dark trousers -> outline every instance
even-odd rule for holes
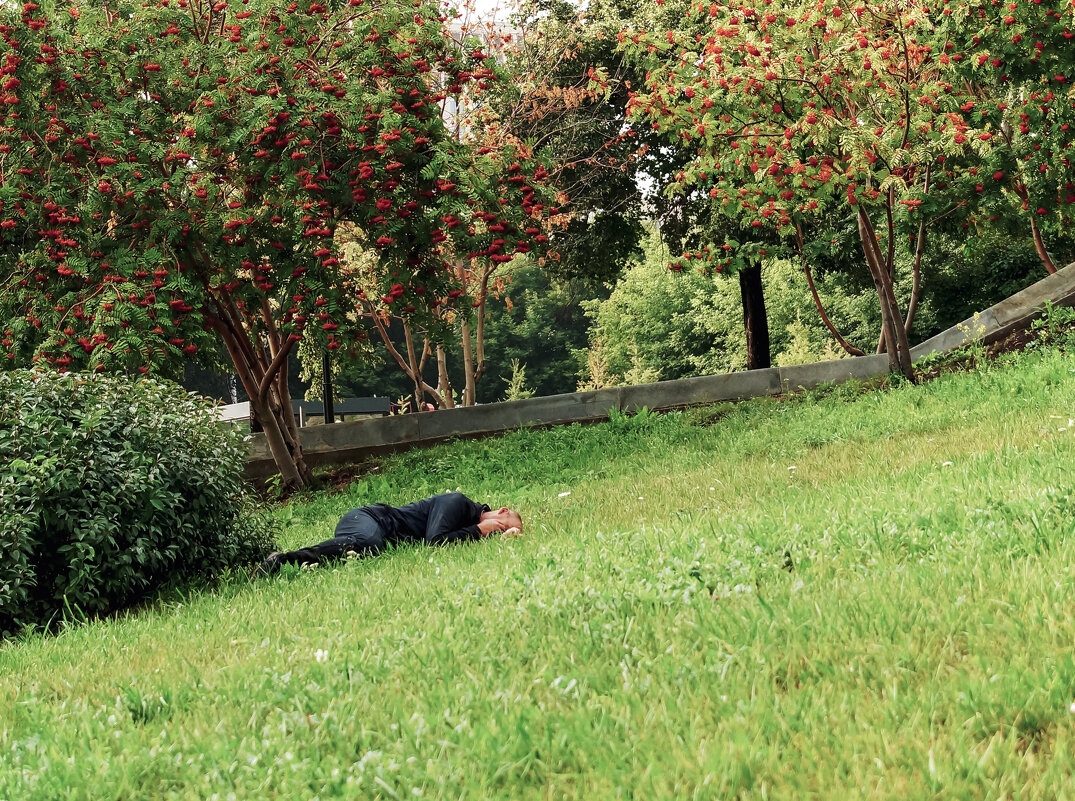
[[[380,524],[363,509],[354,509],[343,516],[336,527],[333,538],[312,546],[282,554],[279,561],[283,564],[317,564],[327,560],[343,558],[348,552],[355,552],[361,555],[371,555],[383,549],[386,543],[386,533]]]

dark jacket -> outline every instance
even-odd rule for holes
[[[477,525],[483,512],[490,510],[487,505],[476,503],[460,493],[447,493],[417,501],[401,507],[393,507],[383,504],[375,504],[362,508],[383,527],[388,541],[420,539],[431,545],[436,545],[478,539],[481,535]]]

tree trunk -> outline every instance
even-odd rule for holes
[[[743,318],[746,337],[747,370],[770,368],[771,364],[770,342],[767,316],[765,307],[760,265],[742,268],[739,272],[739,279],[743,309]]]
[[[926,224],[924,220],[920,224],[916,240],[916,248],[913,262],[912,287],[908,308],[903,327],[905,334],[909,337],[911,332],[920,296],[921,282],[921,263],[926,234]],[[876,353],[880,354],[886,352],[887,344],[887,338],[884,330],[882,329]]]
[[[1012,190],[1023,203],[1023,208],[1029,210],[1029,217],[1032,237],[1036,252],[1048,274],[1056,273],[1057,269],[1044,244],[1037,222],[1034,211],[1030,206],[1030,200],[1029,193],[1025,185],[1018,181],[1013,184]]]
[[[488,286],[492,271],[487,271],[483,276],[480,286],[477,311],[476,346],[475,391],[477,384],[485,373],[486,365],[484,343],[486,306],[488,294]]]
[[[288,380],[288,363],[286,353],[284,358],[279,364],[279,368],[274,382],[271,382],[270,405],[276,414],[284,436],[290,450],[294,454],[299,472],[307,483],[313,477],[310,470],[305,464],[302,452],[299,428],[293,411]],[[293,343],[283,342],[281,346],[290,351]],[[286,409],[287,413],[281,413],[281,409]]]
[[[277,414],[273,412],[268,402],[257,402],[251,398],[251,407],[261,422],[266,440],[280,473],[284,492],[289,493],[305,486],[310,477],[304,464],[300,464],[301,456],[301,444],[297,455],[287,444]],[[287,408],[279,410],[281,414],[290,412],[290,403]]]
[[[403,325],[408,358],[410,367],[409,372],[412,378],[414,386],[415,412],[421,411],[424,404],[424,381],[422,377],[421,369],[414,345],[413,336],[409,323],[404,320]]]
[[[883,335],[887,343],[895,343],[895,347],[888,347],[890,367],[893,372],[899,372],[913,382],[914,378],[908,341],[903,319],[899,311],[885,257],[882,253],[872,223],[860,204],[857,211],[858,226],[865,258],[875,285],[881,307]]]
[[[911,296],[908,305],[904,328],[908,337],[910,336],[920,296],[921,282],[921,263],[925,247],[927,227],[924,217],[920,223],[915,242],[915,251],[913,264]],[[930,187],[930,170],[928,166],[925,171],[924,186],[924,192],[928,194]]]
[[[816,307],[822,320],[839,345],[851,356],[861,356],[865,354],[862,350],[846,341],[835,327],[826,313],[814,283],[810,266],[804,262],[803,270],[813,299]]]
[[[368,301],[364,301],[367,311],[367,315],[374,323],[387,350],[403,371],[414,382],[416,398],[421,391],[431,396],[438,407],[444,408],[442,397],[436,389],[424,382],[421,373],[421,364],[418,364],[413,351],[413,339],[409,333],[409,328],[404,328],[408,335],[409,347],[408,362],[393,344],[389,335],[387,327],[379,314]]]
[[[203,283],[212,305],[203,310],[206,321],[220,336],[249,398],[252,412],[252,430],[256,430],[255,423],[260,424],[282,479],[282,489],[286,494],[302,488],[312,480],[312,474],[304,460],[299,434],[294,418],[287,382],[287,357],[298,338],[283,338],[276,327],[269,302],[263,302],[259,314],[253,310],[241,311],[229,293],[212,289],[205,270],[194,264],[194,271]],[[210,261],[201,249],[196,248],[203,267]]]
[[[311,480],[311,474],[303,459],[301,445],[296,432],[294,437],[288,436],[294,429],[293,418],[289,421],[282,418],[284,414],[291,415],[290,397],[285,395],[274,411],[269,397],[270,391],[262,392],[262,382],[268,382],[270,388],[287,353],[270,365],[252,363],[248,355],[256,352],[248,343],[240,341],[248,336],[244,330],[235,331],[229,321],[209,318],[215,320],[215,325],[231,357],[237,375],[249,398],[254,417],[260,424],[282,480],[282,489],[286,492],[292,492],[305,486]],[[271,374],[266,368],[273,368]]]
[[[798,252],[811,295],[820,316],[822,320],[839,345],[851,356],[861,356],[865,354],[862,350],[846,341],[835,327],[826,313],[813,279],[811,268],[805,254],[803,231],[800,225],[796,224],[796,243]]]
[[[455,407],[453,392],[447,370],[447,356],[443,346],[438,344],[436,353],[437,357],[438,375],[438,391],[442,400],[442,408],[450,409]]]
[[[463,321],[461,325],[461,340],[464,363],[465,387],[462,402],[462,406],[473,406],[476,402],[476,391],[475,368],[472,343],[472,334],[469,322]]]
[[[1030,219],[1031,227],[1035,249],[1048,274],[1056,273],[1057,269],[1046,248],[1036,221],[1032,213]]]
[[[924,222],[920,224],[918,235],[916,239],[916,249],[913,264],[912,287],[904,329],[908,336],[910,335],[920,296],[921,280],[921,261],[926,235],[926,226]]]
[[[332,362],[330,353],[327,349],[322,356],[322,385],[323,415],[325,424],[335,424],[333,403]]]
[[[898,350],[898,359],[901,373],[913,383],[915,382],[915,377],[908,334],[905,322],[900,312],[891,276],[883,285],[884,287],[892,313],[894,328]]]

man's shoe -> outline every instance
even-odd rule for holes
[[[273,552],[258,566],[251,573],[251,578],[260,578],[270,576],[278,572],[282,564],[283,555],[278,552]]]

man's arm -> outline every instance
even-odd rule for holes
[[[435,497],[432,502],[427,521],[425,540],[428,545],[440,545],[464,541],[475,540],[492,532],[484,530],[490,525],[479,524],[482,508],[462,494],[454,493]],[[489,521],[494,527],[498,525],[493,521]]]

